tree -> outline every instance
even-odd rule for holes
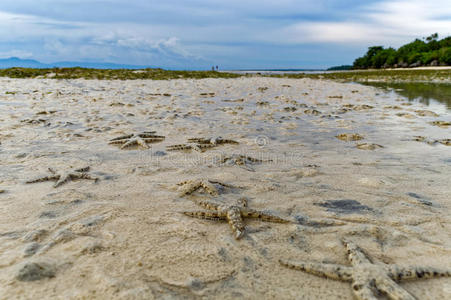
[[[387,62],[388,58],[396,53],[396,50],[392,48],[387,48],[389,49],[384,49],[379,51],[372,57],[371,62],[371,67],[374,68],[378,68],[385,67],[389,65]]]
[[[430,42],[433,41],[437,40],[438,38],[438,33],[433,33],[435,34],[431,34],[428,38],[427,36],[426,41]]]
[[[451,47],[446,47],[448,48],[444,48],[440,49],[439,56],[439,62],[443,64],[450,65],[451,65]]]
[[[451,65],[451,37],[448,37],[438,40],[438,33],[434,33],[423,40],[417,39],[412,42],[402,46],[396,50],[392,48],[383,49],[385,48],[382,46],[377,46],[369,47],[365,55],[354,60],[353,69],[380,68],[409,65],[428,65],[435,61],[440,62],[440,64],[444,64]]]

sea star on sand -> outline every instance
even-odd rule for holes
[[[440,143],[447,146],[451,146],[451,139],[440,139],[436,140],[432,139],[429,139],[423,136],[414,136],[414,141],[424,142],[430,144],[430,145],[434,145],[438,143]]]
[[[236,239],[240,239],[243,235],[245,230],[244,218],[255,218],[264,221],[282,223],[289,223],[290,221],[264,212],[248,208],[248,202],[246,198],[240,198],[235,205],[220,204],[205,200],[196,200],[195,202],[199,205],[211,211],[205,211],[183,212],[186,215],[197,218],[217,221],[222,220],[227,220],[233,230]]]
[[[432,125],[434,125],[442,128],[446,128],[450,126],[451,126],[451,122],[443,121],[435,121],[431,122],[428,122]]]
[[[249,166],[250,165],[259,164],[263,162],[270,162],[273,160],[262,160],[254,158],[249,156],[243,155],[234,154],[230,156],[225,156],[220,159],[219,162],[221,164],[226,164],[231,166],[236,165],[249,171],[255,171],[254,169]]]
[[[88,166],[81,168],[75,169],[68,171],[59,173],[51,168],[47,169],[53,174],[51,175],[37,178],[32,180],[26,181],[27,184],[48,181],[57,181],[54,185],[55,188],[60,186],[66,183],[71,180],[80,179],[84,179],[98,181],[98,178],[90,176],[87,172],[89,171],[90,167]]]
[[[368,143],[361,143],[356,145],[356,148],[363,150],[375,150],[380,148],[384,148],[384,147],[378,144]]]
[[[216,145],[212,144],[196,144],[192,145],[186,144],[179,144],[175,145],[171,145],[166,147],[166,150],[169,151],[188,150],[195,150],[199,152],[202,152],[210,148],[216,147]]]
[[[315,275],[348,282],[352,283],[353,292],[358,299],[365,300],[372,300],[377,298],[373,293],[374,290],[385,293],[390,299],[409,300],[417,299],[397,284],[400,280],[431,278],[436,277],[451,276],[451,271],[441,270],[428,267],[419,267],[413,266],[407,267],[403,267],[395,265],[386,265],[374,264],[357,245],[349,241],[342,241],[347,249],[348,258],[351,263],[351,267],[335,264],[327,264],[303,261],[304,262],[294,262],[286,260],[278,260],[281,264],[287,267],[304,271]]]
[[[190,138],[189,137],[188,142],[192,143],[203,144],[210,144],[214,145],[227,144],[239,144],[237,141],[229,139],[223,139],[222,137],[218,136],[219,137],[205,138]]]
[[[336,136],[336,138],[337,138],[344,141],[355,141],[362,140],[364,137],[357,133],[343,133]]]
[[[224,187],[233,188],[233,186],[228,184],[222,183],[218,181],[203,179],[199,179],[195,180],[187,180],[180,183],[177,185],[183,186],[180,196],[190,195],[191,194],[199,189],[203,189],[208,193],[213,196],[215,196],[219,195],[219,191],[217,187],[214,185],[220,185],[218,186]]]
[[[215,147],[219,145],[228,144],[240,144],[236,141],[228,139],[224,139],[221,137],[216,137],[214,138],[188,138],[187,142],[191,144],[180,144],[167,146],[166,148],[168,151],[187,150],[195,150],[201,152],[205,151],[207,149]]]
[[[141,133],[137,133],[121,136],[110,140],[109,144],[118,144],[122,145],[120,149],[124,149],[133,146],[141,146],[146,149],[148,149],[149,148],[148,143],[159,142],[163,141],[166,137],[164,136],[155,135],[156,131],[146,131]]]

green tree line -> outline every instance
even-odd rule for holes
[[[384,68],[410,67],[427,66],[451,65],[451,36],[438,40],[438,34],[436,33],[422,40],[418,39],[412,42],[402,46],[396,50],[396,49],[390,47],[385,49],[383,46],[377,46],[369,47],[367,53],[362,57],[357,58],[353,64],[353,69]]]

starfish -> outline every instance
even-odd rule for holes
[[[434,143],[430,141],[428,140],[427,139],[427,138],[423,136],[414,136],[413,140],[416,141],[421,142],[425,142],[430,144]]]
[[[356,148],[363,150],[374,150],[380,148],[384,148],[384,147],[378,144],[366,143],[356,144]]]
[[[451,139],[437,139],[439,140],[427,139],[426,137],[422,136],[414,136],[414,139],[412,140],[416,141],[428,143],[429,145],[433,145],[437,143],[440,143],[447,146],[451,146]]]
[[[403,109],[399,106],[393,105],[388,105],[390,106],[385,106],[384,109],[389,109],[399,110]]]
[[[110,140],[109,144],[122,144],[121,149],[124,149],[133,146],[141,146],[146,149],[148,149],[149,148],[147,144],[147,143],[160,142],[165,139],[165,136],[163,136],[155,135],[156,131],[145,131],[145,132],[126,135],[115,138]]]
[[[205,144],[219,145],[222,144],[239,144],[238,142],[233,140],[227,139],[223,139],[223,138],[219,136],[220,137],[204,138],[190,138],[189,137],[188,142],[192,143]]]
[[[442,128],[448,128],[446,127],[451,126],[451,122],[443,121],[432,121],[434,122],[429,122],[430,124],[441,127]]]
[[[337,138],[344,141],[353,141],[362,140],[363,138],[364,137],[357,133],[343,133],[336,136],[336,138]]]
[[[270,162],[273,160],[262,160],[247,156],[243,155],[234,154],[230,156],[221,157],[223,158],[219,161],[220,164],[237,165],[249,171],[256,171],[247,165],[258,164],[259,164],[263,162]]]
[[[47,125],[51,125],[49,124],[47,119],[37,118],[39,119],[24,119],[19,122],[30,124],[36,125],[34,124],[39,124],[44,123],[42,124],[49,126]]]
[[[233,140],[228,139],[224,139],[221,137],[217,137],[213,138],[188,138],[187,142],[192,144],[180,144],[167,146],[166,148],[168,151],[187,150],[195,150],[201,152],[205,151],[207,149],[215,147],[219,145],[226,144],[238,144],[238,142]]]
[[[218,181],[203,179],[199,179],[195,180],[191,180],[183,181],[177,185],[184,186],[181,191],[180,196],[190,195],[191,194],[199,189],[203,189],[208,193],[213,196],[215,196],[219,195],[219,191],[217,187],[214,185],[220,185],[218,186],[232,188],[234,187],[231,185],[225,184]]]
[[[306,109],[308,110],[304,110],[305,115],[306,114],[315,115],[320,115],[321,113],[320,111],[313,109]]]
[[[243,235],[245,230],[245,226],[243,218],[254,218],[269,222],[285,223],[289,223],[290,221],[264,212],[248,208],[248,202],[246,198],[240,198],[235,205],[230,205],[220,204],[205,200],[197,200],[196,203],[201,206],[211,211],[205,211],[183,212],[186,215],[197,218],[217,221],[222,220],[227,220],[233,231],[236,239],[240,239]]]
[[[384,292],[390,299],[409,300],[417,299],[397,284],[400,280],[430,278],[436,277],[451,276],[451,271],[440,270],[433,268],[411,266],[409,267],[400,267],[396,265],[384,265],[374,264],[357,245],[349,241],[342,241],[347,249],[348,258],[351,263],[351,267],[334,264],[326,264],[311,262],[293,262],[286,260],[278,260],[281,264],[287,267],[304,271],[315,275],[348,282],[352,283],[353,292],[358,299],[365,300],[372,300],[378,298],[373,294],[373,290]]]
[[[70,171],[59,173],[52,169],[53,168],[48,168],[48,169],[52,175],[46,176],[31,180],[26,181],[27,184],[48,181],[57,181],[54,185],[55,188],[60,186],[66,183],[71,180],[80,179],[94,180],[96,183],[98,180],[98,178],[90,176],[87,172],[89,171],[90,167],[88,166],[82,168],[74,169]]]
[[[187,150],[195,150],[199,152],[203,152],[207,149],[211,148],[216,147],[216,145],[210,144],[197,144],[193,145],[185,144],[178,144],[176,145],[171,145],[166,147],[167,152],[168,151]]]
[[[374,107],[370,105],[364,104],[358,105],[348,104],[344,104],[343,107],[346,108],[351,109],[356,111],[365,110],[373,109]]]
[[[418,114],[416,115],[423,116],[428,116],[436,117],[440,116],[436,113],[431,111],[425,110],[416,110],[414,111]]]

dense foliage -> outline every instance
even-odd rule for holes
[[[347,70],[351,70],[353,66],[349,65],[342,65],[340,66],[336,66],[328,68],[327,71],[336,71]]]
[[[451,36],[438,40],[438,34],[436,33],[422,40],[418,39],[412,42],[402,46],[396,50],[393,48],[385,48],[381,46],[377,46],[369,47],[367,53],[362,57],[358,58],[354,61],[353,68],[356,69],[361,69],[376,68],[374,69],[385,68],[409,67],[428,66],[451,65]]]

